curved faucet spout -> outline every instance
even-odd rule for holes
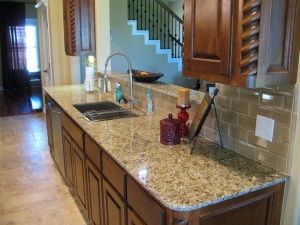
[[[126,58],[128,65],[129,74],[130,84],[130,107],[133,108],[134,104],[136,101],[133,96],[133,86],[132,69],[131,62],[128,56],[123,53],[119,52],[115,52],[117,53],[113,53],[107,57],[106,61],[104,65],[104,77],[103,92],[107,92],[107,83],[106,85],[107,77],[107,66],[110,59],[115,55],[120,55]]]

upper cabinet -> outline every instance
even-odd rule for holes
[[[183,75],[189,77],[236,86],[253,88],[258,87],[264,87],[289,84],[294,84],[296,81],[300,44],[299,43],[300,34],[299,30],[300,22],[300,0],[270,0],[266,1],[256,0],[184,0],[184,24],[183,67]]]
[[[94,0],[63,0],[63,8],[64,12],[63,14],[64,24],[65,50],[66,54],[71,56],[86,55],[95,55],[95,4]]]

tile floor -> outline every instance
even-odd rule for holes
[[[61,225],[59,224],[68,225],[79,225],[88,224],[82,215],[75,201],[56,168],[50,155],[47,138],[45,117],[44,113],[26,115],[9,117],[0,117],[0,225],[13,225],[17,224],[24,225]]]

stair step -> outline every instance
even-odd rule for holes
[[[145,45],[155,45],[156,49],[156,54],[166,54],[168,59],[168,63],[177,63],[178,67],[178,71],[182,71],[182,58],[173,58],[171,49],[161,49],[160,46],[160,40],[150,40],[149,37],[149,31],[147,30],[138,30],[137,27],[137,21],[135,20],[128,20],[128,25],[131,25],[132,27],[132,34],[135,35],[143,35],[144,37],[144,41]]]

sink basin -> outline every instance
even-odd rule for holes
[[[77,110],[81,112],[84,118],[90,121],[100,121],[117,119],[129,117],[133,117],[137,116],[137,115],[129,110],[125,109],[114,103],[109,101],[104,101],[106,102],[87,103],[83,104],[75,104],[73,105]]]
[[[112,102],[108,101],[105,101],[101,102],[88,103],[80,104],[75,104],[73,105],[76,109],[82,113],[93,110],[98,111],[109,110],[114,109],[118,109],[122,108],[118,105]]]

